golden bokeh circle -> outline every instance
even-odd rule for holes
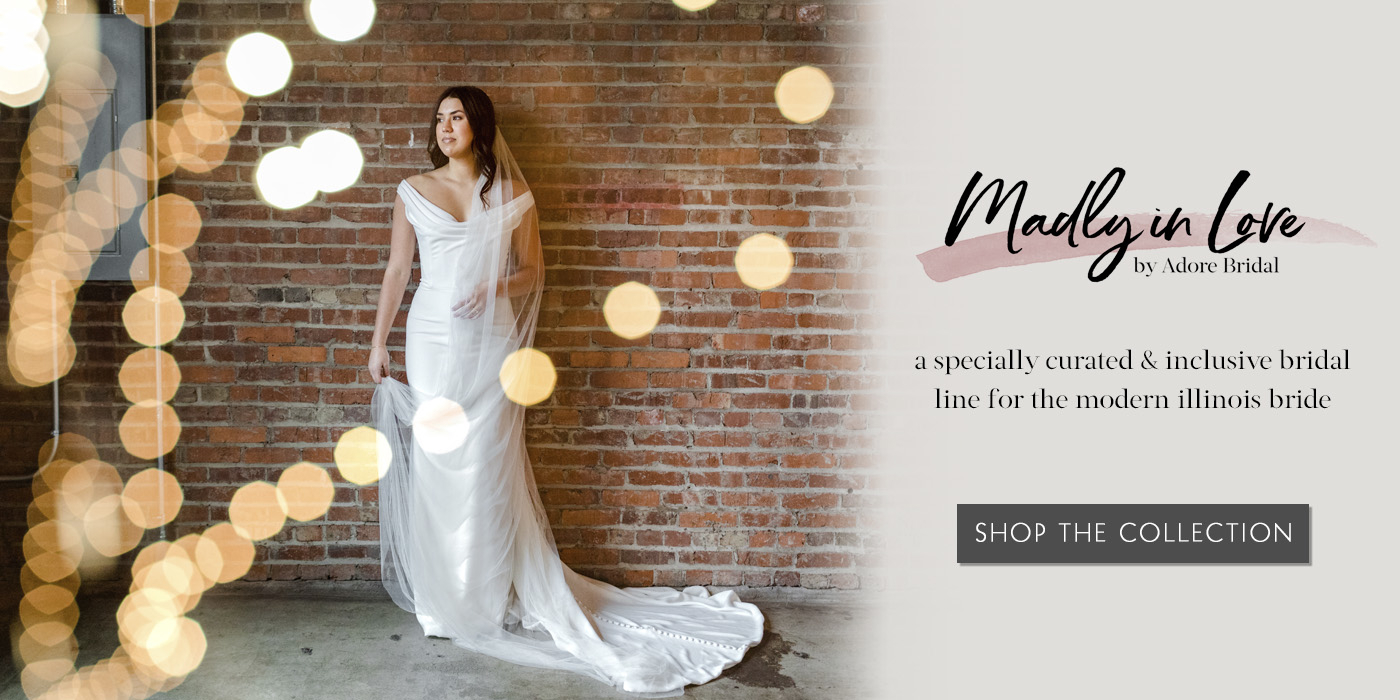
[[[42,285],[34,274],[20,280],[11,298],[11,318],[12,326],[32,326],[46,322],[52,324],[70,317],[77,295],[70,290],[61,289],[58,284]]]
[[[131,522],[140,527],[148,529],[169,523],[176,517],[183,503],[183,492],[176,478],[168,472],[155,468],[149,468],[132,476],[127,482],[122,495],[124,512]]]
[[[72,659],[57,658],[37,660],[24,666],[20,673],[20,683],[28,697],[40,697],[40,693],[50,691],[48,697],[61,698],[79,698],[76,686],[66,694],[56,686],[51,691],[50,687],[73,671],[74,664]],[[71,676],[72,682],[76,683],[76,676]]]
[[[200,535],[198,540],[195,544],[193,559],[202,576],[212,584],[218,582],[223,573],[224,561],[223,554],[217,541],[209,536],[208,531]]]
[[[41,461],[41,469],[37,472],[36,477],[31,483],[32,491],[36,497],[46,493],[59,491],[66,476],[81,460],[72,460],[62,452],[62,444],[53,456],[53,460],[46,462]],[[40,454],[47,456],[53,449],[52,440],[46,442]]]
[[[130,278],[135,288],[142,289],[153,285],[157,285],[179,296],[185,294],[192,279],[192,268],[183,251],[173,247],[159,244],[147,248],[137,253],[133,258],[130,268]]]
[[[172,399],[179,388],[182,376],[177,362],[171,354],[158,348],[144,348],[129,355],[122,365],[118,377],[120,387],[127,401],[134,403],[146,401],[167,402]]]
[[[182,429],[180,421],[173,408],[168,403],[153,401],[143,401],[130,406],[125,412],[118,427],[123,447],[131,454],[142,459],[154,459],[173,450],[178,440]]]
[[[180,121],[187,132],[201,142],[208,143],[228,138],[224,121],[216,115],[205,110],[200,102],[193,100],[187,100],[184,105],[183,114]]]
[[[775,101],[782,115],[791,121],[801,124],[810,123],[822,117],[828,110],[834,98],[834,86],[825,72],[814,66],[803,66],[785,72],[778,81],[775,88]]]
[[[770,233],[758,233],[743,240],[735,253],[735,267],[743,283],[757,290],[767,290],[781,285],[789,278],[795,259],[787,244],[780,238]]]
[[[226,65],[227,53],[220,51],[207,54],[196,63],[190,77],[191,90],[192,94],[200,86],[206,83],[215,83],[227,86],[232,86],[231,79],[227,72]],[[237,99],[241,102],[246,99],[240,92]]]
[[[330,474],[320,466],[307,462],[301,462],[286,468],[278,478],[277,489],[286,508],[286,515],[294,520],[307,521],[318,518],[326,513],[334,497],[334,486]]]
[[[137,0],[126,5],[126,18],[144,27],[153,27],[168,21],[174,16],[179,4],[179,0]]]
[[[144,529],[133,522],[125,511],[123,498],[118,493],[96,500],[83,516],[84,533],[90,546],[102,556],[113,558],[132,550],[139,544],[144,533]]]
[[[76,347],[66,328],[59,328],[54,324],[45,322],[21,327],[12,327],[7,342],[7,361],[16,380],[28,386],[41,386],[66,375],[71,368],[76,356]]]
[[[137,122],[128,127],[121,141],[122,147],[142,154],[143,158],[149,159],[154,169],[147,174],[147,179],[154,180],[168,176],[173,173],[176,166],[175,162],[169,151],[169,136],[172,129],[172,123],[154,118]]]
[[[553,363],[545,353],[533,348],[521,348],[509,354],[503,362],[499,372],[498,378],[506,396],[517,404],[527,406],[542,402],[550,396],[557,380],[557,376]]]
[[[33,573],[39,580],[50,583],[55,583],[71,575],[77,571],[78,558],[59,552],[43,552],[27,559],[26,564]]]
[[[280,531],[285,523],[286,513],[278,496],[277,487],[265,481],[254,481],[239,488],[235,493],[229,505],[229,519],[238,535],[251,540],[259,540],[268,538]]]
[[[229,148],[228,139],[220,138],[211,142],[202,141],[189,131],[187,122],[180,120],[172,128],[169,135],[169,149],[171,156],[179,167],[191,173],[207,173],[222,163],[227,156]]]
[[[50,619],[62,621],[66,610],[75,605],[75,596],[73,592],[65,588],[50,584],[40,586],[28,591],[22,600],[34,609],[38,616],[25,625],[29,626],[41,619]]]
[[[652,332],[660,319],[661,307],[657,295],[649,286],[630,280],[610,290],[603,305],[604,318],[612,332],[625,339],[634,339],[642,337]]]
[[[148,202],[139,220],[141,231],[149,245],[163,245],[182,250],[194,244],[202,227],[202,219],[194,203],[187,198],[177,194],[163,194]]]
[[[39,623],[25,628],[16,650],[24,663],[29,664],[52,658],[72,658],[70,649],[73,629],[59,621],[48,621]]]
[[[105,246],[112,239],[115,229],[125,218],[102,188],[100,178],[105,174],[99,171],[93,171],[83,177],[76,192],[72,198],[73,209],[83,214],[98,231],[101,245]]]
[[[119,166],[122,171],[135,180],[146,181],[152,181],[158,179],[156,162],[152,151],[141,150],[124,144],[115,154],[114,163]],[[142,194],[146,194],[150,187],[144,187]],[[129,128],[127,133],[135,133]]]
[[[172,542],[165,540],[158,540],[142,548],[131,564],[131,569],[133,576],[133,582],[140,577],[141,572],[162,559],[170,550],[174,546]],[[132,591],[136,590],[140,586],[133,586]]]
[[[68,209],[55,216],[52,225],[62,228],[67,234],[81,243],[81,247],[91,252],[101,250],[110,239],[110,231],[102,226],[96,217],[86,212],[76,209]]]
[[[31,527],[22,539],[22,550],[26,560],[31,563],[47,554],[57,554],[76,560],[81,557],[82,547],[81,533],[71,525],[58,520],[48,520]]]
[[[26,511],[26,523],[28,527],[33,527],[44,521],[66,517],[73,517],[73,514],[62,512],[63,508],[59,493],[55,491],[49,491],[32,499]]]
[[[112,223],[118,224],[147,199],[148,183],[144,180],[138,180],[126,171],[120,152],[113,151],[104,158],[101,168],[93,173],[94,183],[99,194],[119,210],[116,215],[121,219]]]
[[[43,582],[34,577],[28,583],[30,588],[18,606],[17,615],[19,623],[26,627],[34,626],[45,622],[59,622],[71,628],[76,625],[81,614],[75,601],[77,585],[70,586]]]
[[[68,513],[81,516],[97,501],[106,497],[120,494],[123,487],[122,480],[116,469],[111,465],[96,459],[88,459],[75,465],[65,473],[57,489]]]
[[[714,4],[717,0],[672,0],[675,5],[681,9],[693,12],[697,12],[709,7]]]
[[[204,540],[213,544],[217,549],[218,565],[216,580],[221,583],[227,583],[238,579],[247,574],[255,557],[256,549],[252,542],[237,531],[231,523],[221,523],[206,530],[202,536]],[[213,554],[205,552],[203,542],[197,550],[197,562],[206,574],[214,569]]]
[[[155,666],[168,675],[174,677],[187,675],[197,668],[202,661],[207,649],[207,641],[199,622],[186,617],[179,617],[159,621],[153,628],[147,640],[146,650]]]
[[[56,123],[57,119],[40,122],[36,116],[27,145],[33,158],[38,162],[50,167],[66,166],[72,154],[80,153],[80,142],[74,130],[63,128]]]
[[[224,75],[221,68],[211,68],[203,75],[196,73],[191,79],[193,86],[187,98],[197,102],[204,111],[229,124],[241,123],[244,115],[245,104],[243,95],[222,82]]]
[[[342,477],[349,482],[364,485],[374,483],[384,476],[392,466],[393,457],[388,440],[382,433],[370,426],[360,426],[347,431],[341,435],[333,452],[334,461]]]
[[[155,588],[173,593],[175,602],[182,612],[189,608],[188,598],[202,589],[203,579],[192,561],[177,547],[166,549],[166,555],[149,564],[134,574],[133,590]]]
[[[97,448],[91,440],[82,434],[71,432],[64,432],[46,441],[38,452],[38,461],[36,466],[41,467],[46,471],[56,465],[50,462],[50,455],[53,454],[55,460],[63,460],[71,465],[85,460],[98,458]],[[55,487],[60,482],[54,481]]]
[[[124,326],[132,339],[146,346],[159,346],[173,341],[182,329],[185,318],[185,312],[178,296],[164,288],[152,286],[139,290],[130,297],[123,310],[122,317]]]

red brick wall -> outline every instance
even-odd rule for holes
[[[187,493],[176,534],[221,520],[234,489],[304,459],[330,466],[336,437],[367,421],[372,385],[364,368],[387,247],[395,184],[430,167],[422,149],[433,98],[447,84],[479,84],[496,102],[501,127],[538,196],[548,273],[536,345],[555,361],[560,377],[554,397],[528,412],[527,441],[563,558],[582,572],[624,584],[859,587],[877,548],[866,503],[872,464],[865,424],[872,398],[863,358],[871,284],[866,266],[873,179],[870,172],[873,3],[790,4],[723,0],[700,14],[681,11],[668,2],[380,2],[377,24],[363,39],[337,45],[310,32],[300,4],[183,0],[175,19],[158,30],[158,100],[176,99],[195,62],[247,31],[262,30],[286,41],[296,64],[287,90],[251,100],[225,164],[204,177],[180,173],[162,186],[197,202],[206,224],[191,254],[195,280],[183,299],[189,322],[173,348],[185,380],[173,403],[185,429],[170,462]],[[325,521],[292,525],[260,548],[252,579],[378,578],[376,489],[342,484]],[[288,213],[260,204],[250,183],[258,155],[328,126],[354,134],[367,158],[361,184]],[[772,104],[773,85],[784,71],[806,63],[823,68],[838,86],[832,110],[814,125],[792,125]],[[733,249],[745,236],[762,231],[777,233],[794,249],[797,269],[784,286],[762,293],[743,287],[733,269]],[[665,309],[655,334],[627,341],[607,331],[600,305],[610,287],[632,279],[654,287]],[[402,343],[402,314],[390,344]]]

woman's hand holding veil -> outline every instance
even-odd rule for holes
[[[370,372],[372,380],[377,384],[381,382],[383,378],[389,375],[390,369],[390,357],[386,347],[382,346],[376,346],[371,349],[368,362],[368,368]]]
[[[488,293],[488,282],[482,282],[476,286],[466,299],[455,302],[451,308],[452,313],[455,318],[477,318],[484,312],[487,302],[492,297]]]

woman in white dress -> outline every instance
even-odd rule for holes
[[[512,360],[531,351],[544,277],[535,200],[496,125],[493,106],[484,92],[474,87],[447,88],[437,102],[429,154],[436,169],[401,181],[394,207],[390,257],[382,286],[369,361],[375,388],[372,409],[377,429],[386,437],[392,458],[379,483],[382,580],[396,603],[416,616],[426,635],[449,638],[462,647],[517,663],[580,672],[628,693],[652,697],[680,696],[685,685],[707,682],[738,661],[762,636],[763,614],[728,590],[712,596],[704,587],[623,589],[576,574],[560,560],[533,477],[523,437],[524,407],[509,398],[503,385],[529,383]],[[408,313],[406,333],[406,385],[390,377],[387,340],[408,281],[416,244],[422,276]]]

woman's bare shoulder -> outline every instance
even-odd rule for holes
[[[438,180],[439,169],[413,174],[403,180],[416,187],[421,184],[436,183]]]

